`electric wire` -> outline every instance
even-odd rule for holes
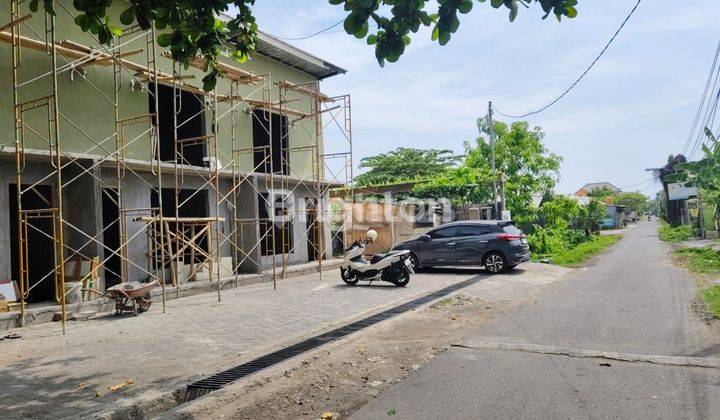
[[[658,180],[657,179],[656,177],[652,177],[639,182],[621,187],[620,189],[623,190],[641,185],[654,181]]]
[[[274,36],[274,38],[287,41],[294,41],[307,39],[326,33],[344,32],[344,29],[340,30],[330,31],[339,25],[344,22],[345,18],[344,18],[332,25],[310,34],[305,35],[293,36]]]
[[[708,76],[703,94],[691,127],[691,129],[684,147],[682,154],[686,154],[694,136],[700,117],[706,101],[710,86],[716,67],[718,59],[720,55],[720,41],[717,46],[712,66],[708,75]]]
[[[704,116],[701,120],[702,124],[698,127],[692,147],[687,157],[691,160],[704,142],[705,130],[706,127],[711,127],[714,123],[718,105],[720,101],[720,66],[717,67],[715,74],[714,81],[712,85],[712,89],[710,91],[710,99],[705,110]]]
[[[493,106],[494,110],[501,115],[509,118],[520,119],[543,112],[560,101],[574,89],[584,78],[601,58],[613,43],[638,8],[642,0],[637,0],[635,5],[623,21],[617,30],[601,51],[593,61],[573,84],[569,87],[560,95],[548,104],[537,110],[520,115],[513,115],[504,113]]]

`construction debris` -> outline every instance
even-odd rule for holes
[[[111,392],[116,392],[123,389],[128,386],[133,384],[134,380],[133,379],[129,379],[125,381],[117,384],[108,388]]]

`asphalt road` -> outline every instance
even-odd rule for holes
[[[464,343],[488,347],[488,343],[520,344],[509,351],[454,347],[443,353],[417,372],[359,410],[353,417],[358,419],[395,418],[720,418],[720,369],[613,360],[591,357],[570,357],[560,354],[539,354],[531,350],[532,345],[569,349],[581,356],[584,351],[602,351],[628,354],[674,356],[671,360],[684,361],[684,356],[720,357],[720,339],[696,315],[691,305],[696,293],[693,279],[682,270],[672,267],[668,259],[669,247],[658,240],[656,222],[644,222],[627,231],[622,241],[584,270],[553,286],[547,288],[527,304],[501,314],[478,330],[470,333]]]

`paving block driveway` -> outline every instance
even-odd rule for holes
[[[112,315],[82,322],[68,322],[67,335],[62,335],[59,323],[41,324],[11,331],[22,335],[22,339],[0,341],[0,412],[9,417],[62,417],[105,408],[109,405],[182,387],[190,381],[247,361],[257,356],[318,332],[446,286],[479,275],[487,277],[471,289],[480,290],[482,282],[494,283],[523,282],[522,278],[534,275],[532,268],[509,275],[489,276],[478,270],[444,270],[415,274],[407,287],[399,288],[378,281],[371,286],[348,287],[341,283],[338,270],[325,272],[321,281],[315,274],[280,281],[276,291],[267,283],[223,291],[222,302],[212,293],[169,301],[163,315],[160,303],[154,303],[150,311],[137,317],[131,315],[118,318]],[[110,392],[109,387],[128,380],[134,382],[120,391]]]

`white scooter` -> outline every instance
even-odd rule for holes
[[[354,285],[361,281],[374,281],[378,279],[392,283],[399,287],[403,287],[407,285],[410,279],[410,273],[413,272],[411,263],[409,259],[410,255],[410,251],[393,251],[387,254],[375,254],[369,262],[363,256],[367,244],[373,242],[377,237],[377,232],[373,230],[369,230],[366,235],[366,239],[354,242],[349,248],[345,250],[344,263],[341,267],[341,275],[344,282],[349,285]]]

